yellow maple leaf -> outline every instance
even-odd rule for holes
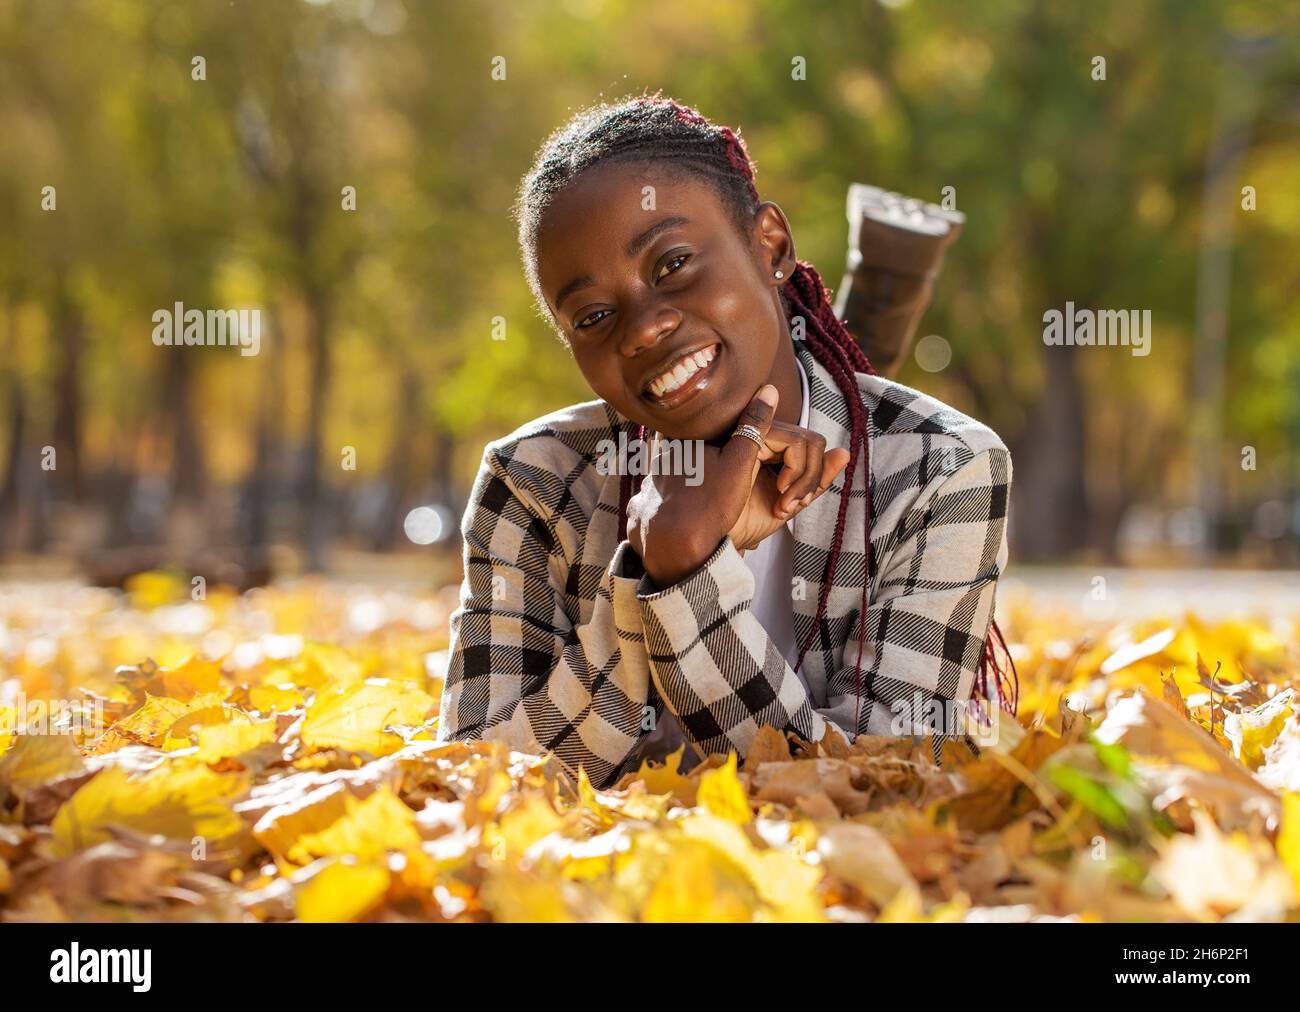
[[[720,861],[714,848],[688,839],[675,846],[657,874],[653,876],[650,890],[641,907],[640,916],[643,921],[654,923],[693,922],[729,923],[746,922],[754,919],[762,899],[742,868],[729,861]]]
[[[314,750],[332,748],[381,756],[400,750],[405,742],[397,735],[384,729],[393,725],[419,725],[433,706],[433,699],[422,691],[385,679],[369,679],[343,688],[324,692],[308,707],[300,735],[303,746]]]
[[[763,919],[798,921],[814,921],[824,919],[823,907],[815,889],[822,877],[821,869],[782,849],[757,850],[739,824],[708,813],[701,813],[682,820],[679,826],[688,837],[710,844],[723,856],[744,870],[760,896],[771,907]]]
[[[309,642],[293,659],[274,668],[272,673],[276,682],[291,683],[302,688],[341,689],[365,681],[366,669],[359,661],[342,648],[329,643]]]
[[[12,746],[0,758],[0,782],[19,790],[40,786],[84,771],[84,761],[72,737],[68,735],[43,735],[15,734]]]
[[[301,705],[303,701],[302,692],[292,683],[283,683],[279,684],[262,684],[251,687],[248,692],[250,702],[253,708],[263,713],[283,713]]]
[[[699,782],[680,772],[680,764],[684,755],[685,744],[666,757],[664,765],[651,765],[649,761],[643,760],[634,778],[644,783],[648,792],[652,794],[670,796],[685,806],[695,806]]]
[[[295,908],[299,921],[320,923],[353,921],[377,905],[383,898],[388,889],[391,877],[388,869],[384,864],[376,862],[351,862],[337,861],[324,867],[299,887],[295,894]]]
[[[310,772],[295,773],[254,789],[249,800],[241,804],[241,811],[258,817],[251,833],[274,856],[283,857],[302,836],[322,831],[347,812],[345,797],[352,795],[358,798],[367,795],[381,784],[390,782],[392,770],[377,764],[352,772],[337,771],[329,774]]]
[[[314,857],[334,855],[351,855],[360,860],[380,859],[390,850],[400,851],[419,848],[420,838],[415,821],[415,813],[386,786],[382,786],[360,802],[352,795],[344,796],[345,814],[321,831],[302,835],[290,849],[287,856],[291,862],[306,864]]]
[[[203,695],[219,692],[221,662],[193,655],[178,667],[163,669],[160,674],[166,696],[187,701],[197,695]]]
[[[114,732],[156,747],[161,747],[169,737],[183,737],[183,734],[173,734],[173,730],[179,722],[188,716],[203,711],[215,711],[217,715],[221,715],[223,703],[219,694],[209,693],[198,695],[184,701],[164,696],[156,696],[146,693],[145,704],[119,720],[110,729],[110,734]]]
[[[188,840],[201,836],[211,847],[243,831],[244,823],[229,807],[246,789],[250,779],[244,774],[214,773],[206,765],[173,759],[144,774],[132,777],[122,766],[112,766],[97,773],[63,804],[51,824],[56,854],[64,856],[112,838],[108,826],[120,826],[145,834],[160,834],[171,839]]]
[[[262,745],[274,741],[276,736],[275,720],[253,720],[246,717],[241,718],[199,728],[197,759],[206,762],[215,762],[223,758],[238,756]]]
[[[519,871],[511,864],[493,865],[481,889],[481,902],[497,921],[508,922],[549,923],[571,922],[579,919],[567,902],[566,891],[571,887],[564,880],[553,878],[543,878]]]
[[[697,803],[715,816],[734,823],[742,824],[752,821],[752,814],[744,787],[737,776],[737,755],[732,751],[723,767],[704,773],[700,778]]]
[[[500,817],[496,823],[490,823],[484,827],[482,841],[494,860],[508,860],[517,858],[527,848],[552,833],[560,832],[573,825],[572,812],[569,817],[558,815],[542,795],[526,794],[517,805]]]
[[[1257,770],[1265,761],[1264,751],[1277,739],[1293,712],[1291,704],[1295,702],[1295,691],[1288,688],[1263,704],[1235,714],[1228,714],[1225,722],[1224,733],[1233,746],[1234,753],[1241,762],[1250,769]]]
[[[653,821],[664,814],[670,802],[669,797],[648,792],[643,784],[634,782],[628,791],[597,791],[588,778],[585,769],[580,769],[578,790],[580,806],[592,815],[602,826],[610,826],[623,819],[635,819]]]

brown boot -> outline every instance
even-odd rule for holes
[[[909,352],[918,323],[932,298],[934,281],[939,272],[946,248],[958,237],[966,218],[959,212],[856,182],[849,187],[847,209],[850,228],[847,270],[835,300],[835,311],[858,341],[875,368],[884,377],[895,376]]]

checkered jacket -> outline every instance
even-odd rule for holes
[[[728,537],[692,576],[664,590],[652,584],[618,527],[620,476],[599,467],[601,442],[633,427],[602,400],[580,404],[540,418],[487,446],[463,522],[465,574],[459,606],[451,618],[450,658],[438,733],[439,740],[497,739],[522,752],[552,751],[573,774],[581,765],[596,785],[610,784],[640,761],[652,724],[646,713],[670,711],[699,753],[745,752],[763,723],[819,741],[829,725],[845,736],[926,733],[910,717],[969,700],[1007,554],[1005,526],[1012,470],[1008,449],[991,429],[928,396],[882,377],[858,374],[859,391],[868,410],[873,511],[871,572],[864,571],[862,459],[826,610],[802,665],[806,688],[750,610],[755,578]],[[812,628],[846,474],[793,519],[793,604],[795,635],[801,644]],[[809,427],[825,436],[829,447],[848,447],[851,420],[841,391],[801,341],[794,345],[809,379]],[[870,579],[865,641],[858,641],[862,580]],[[861,647],[861,704],[854,667]]]

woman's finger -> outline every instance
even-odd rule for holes
[[[736,430],[722,449],[721,461],[737,475],[755,475],[763,444],[775,418],[779,394],[774,384],[766,384],[760,388],[741,414],[736,426]],[[747,425],[753,427],[763,439],[757,441],[739,433],[740,428]]]
[[[817,433],[813,433],[813,437],[807,443],[807,462],[802,474],[790,487],[788,509],[793,510],[810,504],[816,496],[816,491],[822,479],[822,461],[826,455],[826,438]]]
[[[836,448],[825,452],[822,460],[821,475],[820,481],[814,494],[814,498],[818,497],[826,491],[848,464],[850,457],[849,451],[842,448]]]
[[[725,516],[730,517],[733,523],[742,513],[749,499],[762,464],[760,454],[765,448],[764,439],[774,420],[779,396],[777,389],[773,384],[765,384],[756,393],[738,419],[736,430],[716,457],[717,480],[713,487],[721,498],[716,501]],[[745,425],[752,426],[762,438],[755,440],[739,433],[740,428]],[[705,475],[706,484],[712,482],[711,476]]]
[[[796,513],[810,505],[829,489],[838,475],[845,469],[850,458],[847,449],[835,448],[823,453],[819,468],[810,468],[808,474],[819,475],[819,479],[813,489],[805,494],[801,499],[794,500],[789,508],[789,514]],[[779,502],[777,508],[782,508]]]
[[[778,421],[774,421],[765,435],[765,441],[768,447],[778,455],[791,445],[802,440],[811,431],[792,424]]]
[[[778,491],[782,494],[781,503],[785,502],[785,495],[790,489],[793,483],[805,473],[808,461],[808,445],[806,440],[800,438],[791,441],[780,451],[782,467],[777,476],[776,483]]]

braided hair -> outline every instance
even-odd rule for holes
[[[748,236],[760,202],[753,166],[741,137],[727,127],[713,124],[695,110],[655,93],[583,110],[549,136],[523,182],[513,208],[526,276],[539,310],[565,341],[560,325],[546,313],[536,257],[541,219],[557,195],[584,171],[597,164],[658,162],[664,171],[689,175],[710,184],[741,236]],[[841,551],[856,465],[861,456],[865,486],[864,535],[866,565],[859,616],[859,648],[855,659],[858,733],[862,733],[862,656],[872,559],[869,421],[855,373],[877,374],[864,352],[835,312],[819,273],[812,264],[798,259],[788,283],[778,289],[788,324],[802,317],[806,348],[830,375],[846,401],[851,420],[849,455],[832,544],[821,584],[815,618],[798,651],[795,670],[800,668],[821,624]],[[1003,708],[1014,714],[1019,689],[1014,663],[995,621],[982,648],[974,690],[977,697],[990,701],[989,680],[993,676]],[[619,526],[626,537],[627,505],[641,479],[625,474],[620,485]],[[1009,677],[994,649],[995,640],[1010,667]],[[638,426],[637,438],[646,439],[646,426]]]

